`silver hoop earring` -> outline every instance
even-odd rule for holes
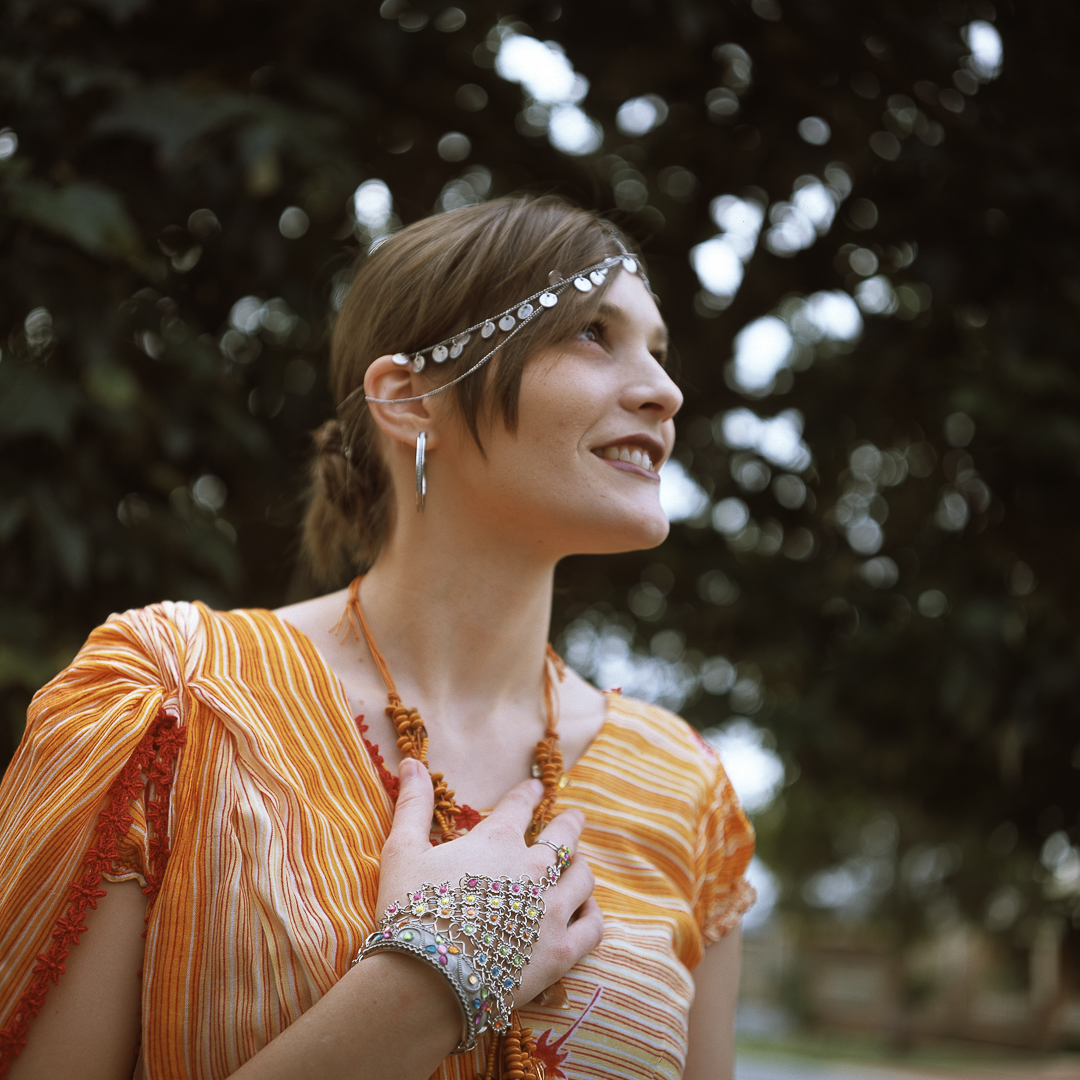
[[[426,445],[426,432],[421,431],[417,437],[415,462],[416,470],[416,505],[418,513],[424,510],[426,489],[425,453]]]

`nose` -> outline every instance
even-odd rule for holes
[[[624,398],[624,406],[636,413],[644,413],[661,422],[673,418],[683,404],[683,395],[666,370],[654,356],[647,352],[641,359],[640,376],[627,387]]]

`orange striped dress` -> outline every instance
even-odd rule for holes
[[[142,991],[142,1051],[136,1075],[153,1080],[225,1078],[313,1005],[341,977],[374,924],[380,852],[394,812],[338,681],[309,640],[266,610],[215,612],[201,604],[165,603],[113,617],[93,633],[74,663],[35,696],[23,740],[0,788],[0,1075],[25,1043],[26,1031],[82,931],[81,915],[100,893],[101,880],[139,879],[149,899]],[[733,926],[754,895],[743,877],[753,849],[753,833],[716,756],[684,722],[666,711],[611,694],[603,729],[570,773],[557,808],[579,807],[588,821],[579,846],[596,874],[596,896],[606,918],[605,941],[565,977],[569,1009],[523,1008],[551,1078],[614,1080],[681,1076],[685,1057],[693,970],[705,946]],[[472,1054],[449,1058],[435,1075],[441,1080],[469,1080],[482,1072],[484,1043]]]

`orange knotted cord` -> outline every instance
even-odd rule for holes
[[[402,754],[422,762],[428,769],[435,795],[434,822],[444,843],[458,837],[455,821],[461,812],[441,773],[431,771],[427,761],[428,733],[418,711],[403,705],[389,668],[377,645],[364,615],[359,594],[362,576],[350,583],[346,609],[333,632],[344,636],[350,629],[358,642],[362,634],[387,690],[388,705],[385,711],[397,733],[397,746]],[[560,683],[565,678],[565,664],[548,643],[546,647],[543,688],[546,717],[546,732],[534,750],[534,775],[542,781],[544,791],[526,835],[527,842],[531,845],[554,815],[554,806],[563,772],[563,760],[557,733],[558,716],[552,670]],[[492,1043],[487,1056],[485,1080],[544,1080],[544,1065],[535,1055],[535,1045],[530,1028],[521,1028],[519,1014],[514,1009],[511,1027]],[[539,994],[537,1000],[550,1005],[562,1004],[567,998],[560,981]]]

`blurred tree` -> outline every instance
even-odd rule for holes
[[[868,895],[911,930],[958,907],[999,931],[1020,925],[1023,909],[1053,903],[1072,916],[1079,883],[1078,582],[1069,568],[1078,536],[1077,222],[1075,45],[1080,17],[1072,5],[958,0],[904,4],[831,0],[516,2],[347,4],[339,0],[164,4],[149,0],[11,0],[2,19],[0,473],[0,683],[10,744],[18,739],[28,699],[109,612],[167,597],[273,607],[309,588],[294,567],[308,431],[329,414],[324,337],[356,250],[402,222],[514,190],[560,191],[616,216],[641,240],[677,346],[687,398],[671,473],[685,516],[659,551],[563,566],[554,627],[589,667],[605,642],[620,641],[659,695],[704,728],[749,714],[787,761],[789,787],[759,820],[763,851],[799,903],[835,908]]]

